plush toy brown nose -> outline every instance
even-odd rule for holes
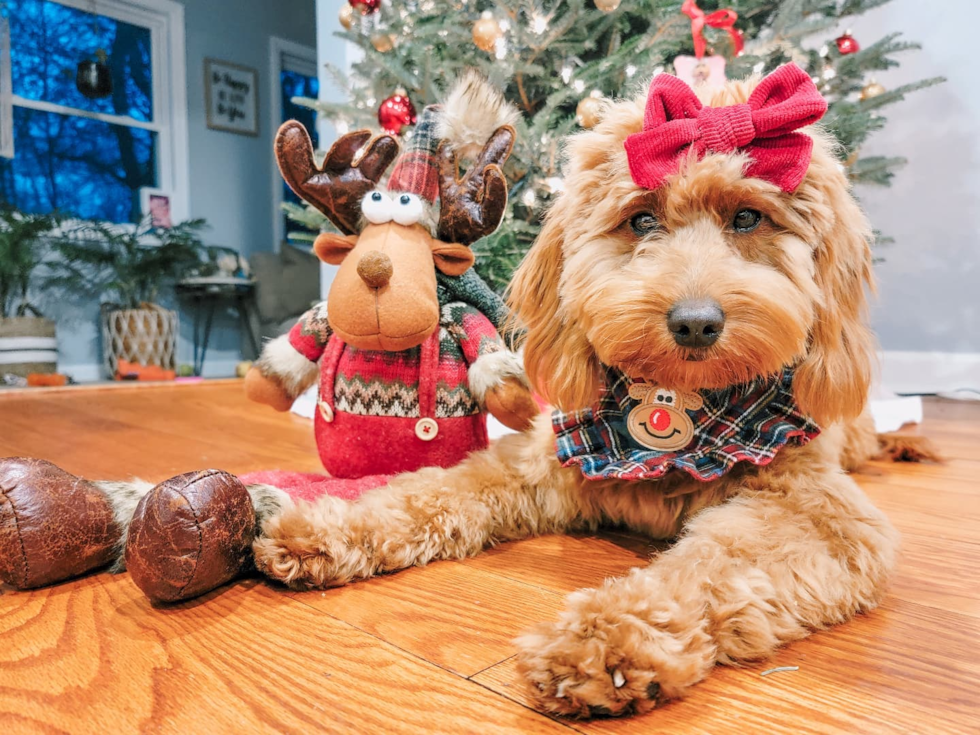
[[[388,255],[375,249],[364,254],[360,259],[357,266],[357,272],[368,287],[377,289],[387,285],[393,273],[393,267],[392,262]]]
[[[667,315],[667,325],[677,344],[683,347],[696,348],[709,346],[717,340],[724,328],[725,316],[719,304],[709,297],[700,299],[685,299],[675,303]]]

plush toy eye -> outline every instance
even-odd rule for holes
[[[736,231],[742,233],[750,232],[757,228],[762,220],[762,214],[756,210],[748,209],[744,209],[737,212],[733,221],[733,226]]]
[[[643,212],[633,216],[630,221],[630,226],[633,232],[639,237],[643,237],[656,231],[660,228],[660,224],[655,216],[648,212]]]
[[[423,213],[423,205],[421,200],[417,195],[411,194],[401,194],[396,196],[393,206],[392,219],[397,223],[403,225],[411,225],[420,221]]]
[[[379,191],[375,191],[367,193],[362,200],[361,206],[362,212],[367,220],[372,224],[383,224],[392,221],[393,210],[396,206],[387,195]]]

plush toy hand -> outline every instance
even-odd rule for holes
[[[250,400],[270,406],[280,412],[289,411],[294,401],[277,381],[264,375],[258,368],[252,367],[248,372],[245,379],[245,389],[246,395]]]
[[[530,427],[532,421],[541,411],[530,390],[520,381],[514,378],[509,378],[487,391],[485,398],[487,410],[504,425],[517,431],[523,431]]]

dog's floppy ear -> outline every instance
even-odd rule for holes
[[[570,197],[563,194],[551,208],[539,236],[515,273],[508,292],[508,301],[517,318],[519,327],[525,328],[524,353],[525,370],[535,390],[549,402],[562,410],[575,410],[589,407],[600,393],[600,366],[593,350],[584,335],[568,318],[561,301],[560,292],[563,264],[564,227],[570,216]]]
[[[816,243],[814,254],[815,278],[821,293],[805,359],[796,369],[794,380],[794,396],[801,410],[822,425],[857,416],[866,403],[873,370],[874,339],[867,322],[866,288],[873,289],[871,243],[872,232],[866,217],[850,193],[846,178],[827,153],[820,151],[818,142],[807,181],[801,187],[816,187],[812,200],[816,220],[826,217],[827,222],[821,242]],[[824,201],[826,209],[815,203]]]

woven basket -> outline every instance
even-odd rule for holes
[[[146,366],[156,366],[170,370],[176,369],[176,345],[178,330],[178,314],[153,304],[144,304],[141,309],[117,310],[102,308],[102,330],[104,365],[110,376],[115,377],[120,359]]]
[[[57,368],[57,347],[55,323],[46,319],[35,317],[10,317],[0,319],[0,374],[9,373],[24,377],[31,373],[55,373]]]

